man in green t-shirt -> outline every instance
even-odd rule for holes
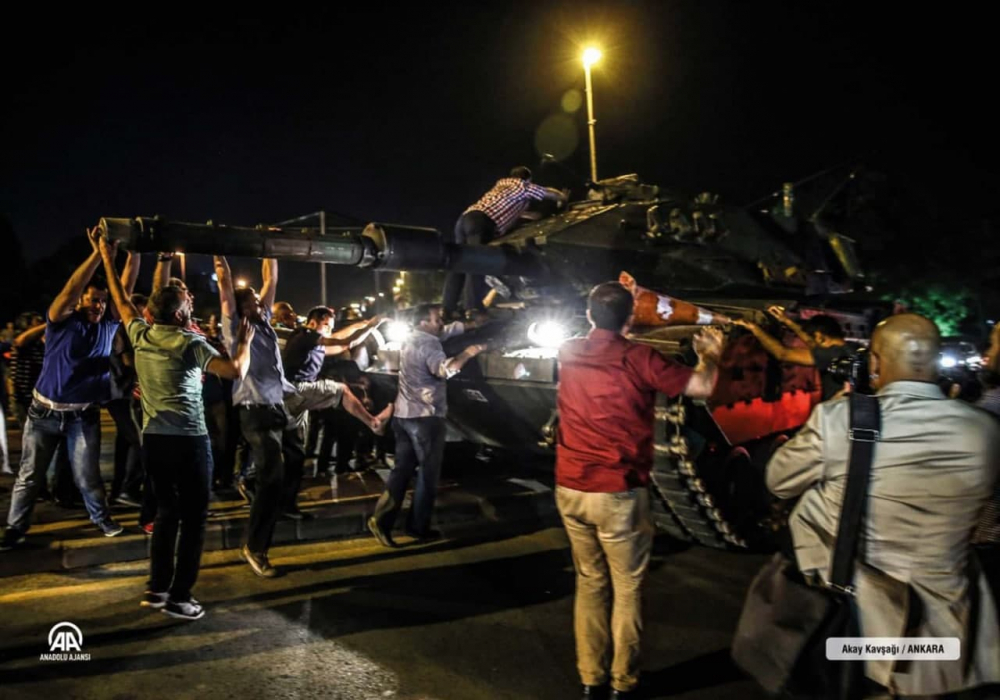
[[[195,620],[204,616],[204,609],[190,594],[197,577],[203,545],[210,482],[210,445],[205,422],[202,395],[202,372],[208,372],[228,380],[243,377],[249,365],[249,347],[254,331],[245,321],[239,328],[237,349],[232,360],[222,357],[199,335],[186,330],[191,319],[191,297],[184,288],[166,285],[155,291],[147,306],[155,322],[151,327],[138,313],[114,273],[115,244],[101,238],[99,246],[105,269],[111,272],[110,294],[120,312],[135,353],[135,365],[140,385],[144,418],[142,450],[157,502],[157,512],[151,545],[150,578],[141,605],[157,609],[174,618]]]

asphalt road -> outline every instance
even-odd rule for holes
[[[137,605],[145,583],[146,564],[119,564],[69,572],[0,579],[0,696],[6,699],[135,698],[291,698],[469,700],[576,698],[577,688],[572,633],[573,575],[567,540],[559,528],[517,534],[499,528],[452,530],[445,541],[393,551],[381,549],[368,539],[292,546],[272,551],[272,561],[288,572],[276,580],[258,580],[232,551],[207,553],[194,595],[206,606],[207,616],[198,622],[178,622]],[[763,557],[696,548],[674,550],[665,538],[658,542],[647,589],[645,697],[741,699],[763,697],[730,663],[727,650],[747,585]],[[83,632],[86,661],[40,661],[49,650],[49,630],[61,621],[74,622]]]

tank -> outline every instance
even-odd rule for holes
[[[376,224],[320,230],[313,228],[240,227],[173,222],[157,218],[101,219],[103,234],[136,251],[176,251],[334,263],[378,270],[409,271],[443,270],[488,275],[492,286],[501,292],[480,326],[444,343],[449,356],[471,343],[489,342],[490,348],[448,383],[450,437],[547,460],[553,455],[558,418],[555,408],[558,377],[557,347],[565,338],[586,333],[585,296],[594,285],[627,273],[644,287],[687,301],[722,317],[752,319],[791,344],[797,342],[766,314],[767,307],[778,304],[801,319],[820,312],[836,316],[852,340],[864,341],[883,310],[851,293],[865,281],[844,216],[854,174],[841,172],[785,185],[749,207],[725,206],[711,193],[691,197],[640,181],[634,174],[592,184],[586,198],[519,226],[484,247],[447,243],[435,229]],[[780,364],[765,353],[752,335],[737,327],[725,327],[728,336],[715,393],[705,402],[658,397],[653,478],[656,524],[676,537],[714,547],[768,549],[783,521],[783,511],[764,486],[764,468],[770,455],[804,423],[821,394],[814,369]],[[697,325],[635,328],[630,337],[690,364],[695,361],[689,345]],[[386,341],[368,371],[374,383],[390,392],[395,387],[399,345]]]

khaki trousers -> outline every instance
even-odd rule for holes
[[[650,513],[650,495],[646,488],[614,493],[583,492],[556,486],[556,502],[570,541],[577,577],[574,616],[578,669],[584,685],[604,685],[610,679],[612,686],[620,691],[631,691],[638,683],[641,632],[643,627],[641,590],[651,553],[654,529]]]

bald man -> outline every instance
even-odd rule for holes
[[[939,333],[933,323],[920,315],[906,314],[889,317],[875,328],[871,346],[871,378],[881,406],[882,426],[874,454],[869,495],[854,582],[862,632],[864,637],[954,637],[962,640],[960,661],[865,661],[867,677],[886,692],[905,697],[949,693],[1000,680],[1000,636],[996,609],[984,577],[970,560],[970,538],[980,512],[992,490],[1000,433],[992,417],[960,401],[946,399],[936,384]],[[847,472],[849,452],[849,401],[843,397],[818,405],[801,431],[774,454],[767,467],[767,485],[776,496],[787,499],[801,496],[789,520],[797,564],[803,573],[828,579]]]

